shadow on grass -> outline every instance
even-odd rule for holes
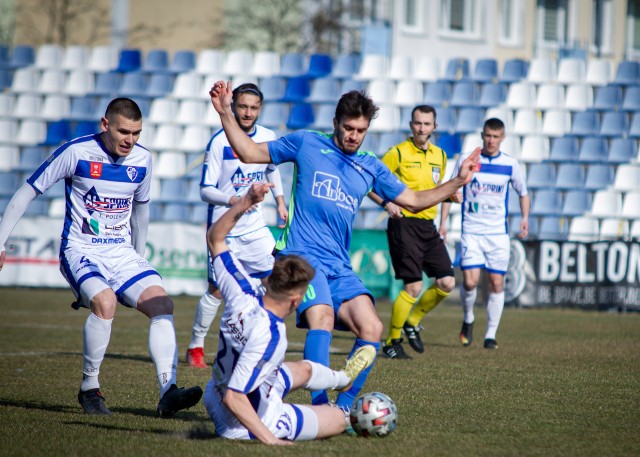
[[[153,363],[149,355],[124,354],[120,353],[105,353],[105,359],[126,360],[136,361],[148,363]],[[53,352],[48,354],[52,355],[69,356],[74,356],[81,357],[83,356],[82,352],[58,351],[60,352]]]
[[[54,412],[71,413],[76,412],[77,408],[66,405],[46,404],[46,403],[30,401],[18,401],[14,400],[0,399],[0,406],[5,406],[21,408]]]

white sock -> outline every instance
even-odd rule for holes
[[[460,294],[461,302],[463,307],[464,315],[464,323],[473,323],[475,319],[474,312],[473,310],[477,295],[477,287],[470,291],[467,291],[464,287],[464,285],[460,285]]]
[[[335,371],[321,364],[308,360],[304,360],[311,365],[312,371],[311,376],[307,383],[304,386],[305,389],[313,391],[315,390],[336,389],[340,389],[346,387],[351,381],[344,371]]]
[[[496,334],[504,307],[504,292],[499,293],[489,293],[487,305],[487,331],[484,339],[495,339]]]
[[[200,299],[197,306],[193,325],[191,342],[189,344],[188,348],[191,349],[198,347],[204,347],[204,343],[206,335],[216,315],[218,309],[221,303],[221,299],[218,299],[207,291]]]
[[[113,319],[108,320],[102,319],[93,313],[90,313],[85,323],[83,331],[83,380],[80,387],[81,392],[100,387],[98,377],[100,369],[110,338],[112,323]]]
[[[149,343],[149,352],[155,365],[160,389],[160,397],[162,397],[172,384],[176,384],[176,379],[177,361],[178,357],[175,331],[173,323],[173,315],[166,314],[154,317],[150,319]]]

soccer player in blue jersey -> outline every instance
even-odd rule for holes
[[[280,254],[296,254],[302,256],[314,267],[316,272],[297,314],[297,327],[308,328],[303,358],[329,366],[329,352],[333,329],[352,331],[357,336],[352,352],[369,344],[379,349],[383,325],[375,312],[373,296],[352,270],[348,253],[353,223],[362,199],[372,190],[384,199],[415,212],[428,208],[450,197],[461,187],[472,179],[480,154],[480,147],[461,165],[459,174],[450,181],[434,189],[416,192],[398,180],[374,154],[359,150],[371,121],[377,114],[378,108],[364,92],[352,91],[343,95],[336,108],[333,135],[327,135],[312,131],[299,131],[274,141],[257,144],[250,140],[238,125],[230,107],[232,95],[231,84],[218,81],[210,91],[212,103],[219,115],[229,142],[240,159],[249,163],[281,163],[290,161],[295,163],[295,181],[287,226],[276,246]],[[336,403],[344,409],[348,409],[364,384],[371,367],[359,375],[349,390],[338,395]],[[319,404],[329,402],[325,391],[318,391],[312,394],[312,403]]]
[[[160,276],[144,258],[148,223],[151,174],[151,158],[148,150],[137,144],[142,128],[142,114],[136,103],[128,98],[117,98],[110,102],[101,121],[101,133],[80,137],[62,145],[31,175],[10,201],[0,223],[0,270],[5,262],[5,244],[16,224],[32,200],[59,181],[65,179],[67,206],[60,250],[60,268],[78,301],[73,305],[91,308],[83,330],[83,379],[77,397],[86,414],[111,415],[100,389],[98,377],[110,338],[117,302],[136,309],[150,318],[149,351],[155,365],[160,389],[160,400],[156,408],[160,417],[171,417],[178,411],[196,404],[203,394],[200,387],[185,389],[176,387],[177,348],[173,317],[173,303],[166,293]]]

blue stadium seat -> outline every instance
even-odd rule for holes
[[[637,112],[633,114],[631,123],[629,128],[628,137],[636,139],[640,139],[640,112]]]
[[[441,132],[446,132],[451,133],[455,132],[457,125],[457,121],[456,110],[453,108],[437,108],[437,116],[438,130]]]
[[[13,73],[11,70],[7,69],[1,69],[0,67],[0,93],[4,91],[5,89],[9,89],[12,85],[13,79]]]
[[[596,110],[605,111],[617,110],[622,105],[622,90],[620,86],[610,84],[606,86],[596,88],[595,93],[594,100],[592,108]]]
[[[478,132],[482,130],[485,114],[485,110],[481,108],[463,108],[459,110],[457,117],[457,123],[455,129],[456,132],[461,135],[469,133]]]
[[[451,159],[461,152],[462,148],[462,140],[460,134],[451,134],[443,133],[437,137],[436,145],[440,147],[446,154],[448,159]]]
[[[1,44],[0,45],[0,69],[3,69],[9,67],[10,55],[8,46]]]
[[[580,188],[584,184],[585,178],[585,171],[582,165],[572,163],[563,163],[558,166],[555,188],[564,190]]]
[[[120,51],[118,67],[116,69],[117,72],[126,73],[140,70],[142,62],[142,55],[140,49],[124,49]]]
[[[478,107],[488,108],[498,106],[505,103],[507,95],[507,86],[503,83],[487,83],[482,86],[480,92],[480,96],[477,103]]]
[[[97,73],[96,75],[94,91],[93,90],[92,94],[98,96],[113,97],[118,92],[120,85],[120,77],[118,73],[112,72],[106,72],[104,73]]]
[[[517,82],[523,79],[527,76],[529,66],[528,62],[522,59],[510,59],[505,61],[500,81],[506,83],[510,83]]]
[[[168,54],[166,50],[162,49],[151,49],[147,54],[141,69],[141,71],[149,73],[159,73],[166,72],[168,68],[169,62]]]
[[[275,129],[281,129],[285,127],[288,118],[289,110],[288,104],[272,102],[264,105],[262,109],[259,121],[261,125],[263,125],[268,128]]]
[[[537,238],[541,240],[549,240],[560,241],[568,239],[568,231],[569,225],[568,220],[560,217],[550,216],[546,216],[541,218],[538,228],[537,234]]]
[[[47,146],[57,146],[70,139],[71,131],[70,125],[69,121],[65,120],[58,120],[60,121],[48,122],[47,128],[46,137],[42,145]]]
[[[533,163],[528,166],[527,175],[527,187],[532,189],[541,188],[552,188],[555,186],[556,178],[556,174],[555,167],[549,163]]]
[[[164,207],[162,213],[162,220],[169,222],[186,222],[190,220],[190,216],[189,205],[185,203],[167,203]]]
[[[130,72],[124,74],[117,95],[132,98],[141,97],[145,97],[146,83],[146,75],[138,72]]]
[[[283,55],[281,61],[280,75],[288,78],[299,77],[305,73],[305,59],[303,55],[299,53],[290,52]]]
[[[324,132],[329,132],[333,130],[333,121],[335,114],[335,104],[322,104],[317,106],[315,121],[312,126],[313,129]],[[372,134],[370,133],[365,137],[365,141]]]
[[[350,79],[345,79],[341,81],[340,90],[340,94],[346,93],[352,90],[365,90],[367,86],[367,81],[362,81]]]
[[[562,198],[562,194],[556,190],[542,189],[534,193],[531,209],[531,214],[535,216],[554,215],[561,215],[563,206]]]
[[[17,189],[18,189],[18,185],[20,174],[18,170],[8,171],[4,172],[0,171],[0,196],[9,197],[13,196]]]
[[[565,136],[566,137],[561,137],[552,139],[549,160],[553,162],[577,162],[579,155],[579,146],[577,138]]]
[[[282,99],[285,95],[286,87],[287,83],[285,78],[277,76],[273,76],[262,79],[260,83],[260,88],[263,94],[265,102],[278,101]]]
[[[400,132],[394,131],[396,132],[382,132],[379,136],[377,142],[380,155],[382,155],[388,151],[391,148],[398,144],[407,140],[407,136]]]
[[[586,137],[583,141],[580,147],[579,157],[578,158],[580,162],[587,163],[602,163],[606,162],[608,155],[608,144],[604,138],[594,137]]]
[[[44,198],[36,198],[34,201],[33,199],[22,216],[27,217],[47,216],[49,207],[49,201]]]
[[[324,54],[312,54],[309,60],[309,64],[306,76],[310,78],[322,78],[327,76],[332,73],[332,59],[330,55]]]
[[[615,173],[612,166],[599,163],[589,164],[583,189],[592,191],[604,189],[613,184],[615,177]]]
[[[591,210],[592,197],[590,192],[586,190],[569,190],[565,195],[562,211],[562,216],[573,217],[583,215]]]
[[[435,82],[426,84],[424,95],[422,102],[429,105],[433,106],[437,108],[445,104],[450,100],[451,94],[451,87],[449,83],[442,81]]]
[[[77,138],[82,136],[91,135],[95,134],[100,132],[100,126],[98,122],[94,121],[78,121],[72,131],[70,138]]]
[[[359,71],[361,60],[361,56],[358,54],[343,54],[337,56],[332,71],[331,76],[335,78],[346,79],[352,79]]]
[[[470,71],[469,68],[470,66],[468,58],[452,58],[448,60],[444,75],[443,76],[442,80],[451,82],[458,81],[468,79]]]
[[[379,157],[387,150],[379,144],[379,136],[377,133],[369,131],[365,137],[359,149],[363,151],[373,152],[375,154]]]
[[[188,181],[183,179],[177,179],[169,178],[167,179],[162,179],[160,185],[160,190],[159,201],[170,202],[182,200],[187,193],[188,187],[187,188]]]
[[[31,65],[35,62],[35,51],[33,47],[28,45],[18,45],[13,48],[9,61],[8,66],[13,69],[25,67]]]
[[[339,98],[341,94],[340,91],[340,81],[334,78],[320,78],[315,80],[312,84],[310,95],[307,99],[308,102],[319,103],[335,103]]]
[[[635,85],[640,83],[640,62],[636,61],[623,61],[619,63],[613,83],[624,85]]]
[[[190,205],[190,211],[189,222],[196,224],[206,224],[208,219],[208,206],[201,202],[202,203],[194,204]]]
[[[291,107],[287,121],[287,128],[292,130],[305,129],[314,123],[315,119],[312,105],[307,103],[298,103],[300,104],[295,104]]]
[[[155,73],[150,76],[149,81],[145,88],[144,95],[147,97],[154,98],[163,97],[168,94],[173,90],[174,80],[173,75],[169,74]]]
[[[179,50],[175,52],[175,53],[168,68],[169,71],[173,73],[184,73],[189,72],[195,70],[196,66],[196,55],[194,51],[190,50]]]
[[[609,153],[607,159],[607,163],[619,164],[628,163],[636,157],[637,151],[637,147],[635,141],[630,138],[612,138],[609,148]]]
[[[38,146],[26,146],[21,149],[20,156],[20,160],[18,166],[13,169],[17,171],[30,172],[35,171],[49,155],[49,148]]]
[[[67,119],[74,121],[78,121],[95,119],[94,112],[95,114],[96,105],[94,97],[90,96],[80,96],[78,97],[71,97],[70,102],[70,111]]]
[[[508,221],[509,227],[509,235],[514,238],[519,235],[520,229],[520,224],[522,219],[519,213],[510,216]],[[528,230],[529,234],[526,239],[533,239],[537,238],[538,228],[538,218],[529,216],[529,226]]]
[[[462,81],[454,84],[449,104],[452,107],[466,107],[475,106],[478,98],[478,88],[475,82]]]
[[[482,59],[477,60],[475,65],[472,79],[477,82],[488,83],[496,81],[498,76],[498,67],[497,60],[492,58]]]
[[[640,111],[640,86],[631,86],[626,89],[623,99],[621,109],[625,111]]]
[[[571,126],[571,135],[584,137],[597,135],[600,130],[600,121],[598,111],[583,111],[574,113]]]
[[[510,189],[508,193],[508,214],[513,215],[521,215],[520,198],[518,194]]]
[[[157,222],[162,221],[162,205],[154,201],[151,201],[149,207],[149,218],[150,222]]]
[[[310,94],[310,88],[309,79],[305,77],[294,77],[289,79],[287,85],[284,96],[281,101],[285,102],[296,103],[304,101]]]
[[[603,115],[601,126],[599,134],[606,137],[611,137],[626,136],[629,129],[629,120],[627,112],[606,111]]]

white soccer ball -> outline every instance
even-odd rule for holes
[[[371,392],[362,395],[356,399],[350,412],[350,422],[352,427],[357,434],[364,437],[386,437],[397,427],[397,407],[391,398],[384,394],[379,392]]]

